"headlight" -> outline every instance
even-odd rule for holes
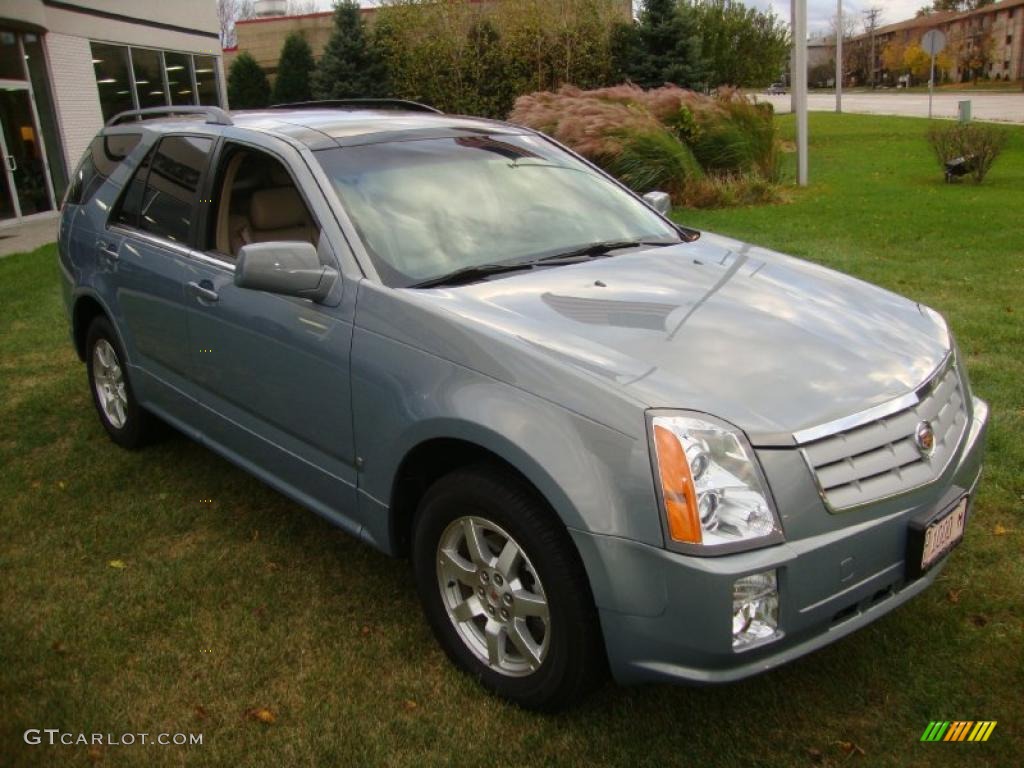
[[[669,537],[685,549],[696,548],[703,554],[714,554],[762,546],[782,540],[782,531],[773,510],[769,492],[751,448],[743,434],[731,426],[702,414],[688,415],[654,415],[650,420],[656,477],[659,482]]]

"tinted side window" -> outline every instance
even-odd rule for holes
[[[110,135],[99,135],[94,139],[76,171],[66,198],[67,204],[84,204],[89,200],[133,149],[137,146],[142,137],[142,133],[122,133]]]
[[[162,139],[152,159],[139,214],[138,227],[155,235],[178,242],[187,243],[192,221],[197,209],[198,186],[212,146],[212,139],[201,137],[173,136]]]
[[[147,154],[129,181],[120,203],[111,216],[111,222],[131,227],[137,227],[142,207],[142,202],[150,166],[154,151],[150,150]]]

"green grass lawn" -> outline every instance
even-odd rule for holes
[[[811,114],[813,186],[779,207],[680,213],[680,220],[803,256],[878,283],[938,308],[948,317],[967,359],[976,392],[993,405],[988,464],[977,509],[962,545],[932,590],[872,626],[817,653],[759,678],[721,688],[606,687],[575,711],[552,718],[522,712],[486,695],[447,662],[422,620],[407,564],[380,556],[197,445],[177,436],[139,453],[122,452],[105,437],[91,406],[83,368],[72,352],[58,293],[54,246],[0,260],[0,739],[0,765],[271,765],[614,765],[618,766],[1021,765],[1024,761],[1024,333],[1024,130],[1013,129],[1012,143],[984,186],[945,185],[924,141],[925,122],[911,119]],[[202,732],[203,746],[26,747],[21,736],[27,728],[57,728],[74,733]],[[917,739],[934,719],[998,720],[992,739],[984,744],[922,744]],[[274,715],[269,724],[252,715],[264,707]]]

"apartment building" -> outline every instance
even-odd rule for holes
[[[973,11],[933,13],[879,27],[874,34],[874,61],[870,62],[871,36],[868,32],[855,37],[852,42],[862,62],[861,76],[864,82],[871,82],[871,67],[875,73],[874,82],[893,84],[900,73],[886,71],[882,53],[890,43],[905,45],[918,43],[926,31],[937,29],[945,34],[948,42],[946,52],[952,65],[944,74],[952,82],[967,82],[979,77],[1007,80],[1024,79],[1024,0],[1002,0]]]

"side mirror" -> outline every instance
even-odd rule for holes
[[[239,250],[233,282],[239,287],[308,299],[319,302],[326,298],[339,275],[335,269],[321,264],[315,246],[307,242],[280,241],[247,244]]]
[[[671,212],[671,198],[667,193],[660,191],[652,191],[643,195],[643,199],[653,208],[659,213],[666,216]]]

